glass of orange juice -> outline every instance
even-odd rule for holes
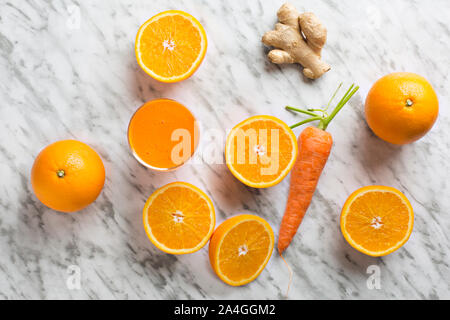
[[[148,168],[159,171],[170,171],[179,167],[189,160],[193,155],[198,144],[199,136],[199,130],[198,125],[194,116],[188,108],[176,101],[168,99],[158,99],[147,102],[135,112],[130,121],[128,129],[128,142],[134,156],[141,164]]]

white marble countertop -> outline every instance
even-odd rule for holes
[[[362,88],[329,128],[335,140],[334,148],[304,222],[285,256],[294,270],[290,299],[375,299],[392,298],[423,299],[450,298],[450,184],[448,180],[450,169],[449,107],[450,87],[450,28],[448,22],[450,4],[447,0],[423,1],[392,0],[372,1],[341,0],[337,1],[292,0],[298,9],[315,12],[327,26],[329,39],[322,55],[334,68],[321,79],[313,82],[303,79],[299,66],[275,66],[266,59],[267,49],[259,42],[263,33],[273,28],[281,1],[114,0],[70,1],[0,0],[0,299],[184,299],[223,298],[282,299],[288,284],[288,271],[275,252],[266,269],[255,282],[240,288],[228,287],[216,277],[209,265],[207,247],[192,255],[172,256],[158,251],[147,239],[141,220],[141,211],[148,196],[157,188],[169,182],[180,180],[191,182],[206,191],[214,201],[218,223],[235,214],[249,212],[263,216],[277,232],[284,209],[290,179],[270,189],[256,190],[246,187],[233,177],[222,162],[225,131],[249,116],[260,114],[275,115],[290,124],[301,118],[284,110],[284,105],[315,106],[325,103],[340,81],[359,84]],[[200,152],[217,152],[217,164],[193,162],[172,173],[154,173],[140,166],[129,151],[126,136],[127,124],[134,110],[146,101],[161,97],[173,98],[190,107],[202,124]],[[425,138],[411,145],[395,148],[372,135],[363,118],[363,100],[372,83],[383,75],[395,71],[416,72],[428,78],[440,97],[440,116],[434,128]],[[86,210],[75,214],[60,214],[44,207],[33,195],[30,184],[30,171],[34,158],[42,148],[52,142],[72,137],[90,144],[102,155],[107,171],[106,185],[99,199]],[[415,211],[415,226],[411,238],[402,249],[384,258],[371,258],[352,249],[342,237],[339,226],[340,209],[348,195],[360,186],[382,184],[400,188],[411,201]],[[209,46],[205,61],[193,77],[181,83],[169,85],[152,81],[137,65],[134,54],[134,41],[138,27],[153,15],[167,9],[180,9],[195,15],[206,28]],[[367,270],[372,264],[379,267],[381,289],[370,289]],[[79,290],[67,284],[69,273],[77,268],[82,273]]]

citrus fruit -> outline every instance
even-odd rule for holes
[[[158,189],[150,196],[145,205],[143,212],[143,224],[150,241],[158,248],[166,253],[175,254],[184,254],[196,252],[202,248],[210,238],[215,226],[215,212],[212,202],[208,196],[198,188],[186,182],[174,182]]]
[[[274,236],[273,231],[269,224],[263,219],[253,215],[245,214],[230,218],[221,224],[214,233],[211,239],[209,247],[209,255],[211,265],[218,277],[226,283],[233,286],[239,286],[244,285],[256,279],[266,266],[272,254],[274,243]]]
[[[205,31],[199,21],[189,14],[178,10],[169,10],[158,14],[150,19],[141,26],[136,37],[135,50],[138,63],[147,74],[159,81],[168,83],[181,81],[189,77],[197,70],[204,58],[207,48],[207,39]]]
[[[341,219],[341,229],[344,236],[350,245],[361,252],[374,257],[383,256],[390,254],[398,249],[407,242],[412,232],[414,221],[414,216],[412,206],[406,197],[398,190],[392,187],[378,186],[368,186],[355,191],[347,200],[342,210]]]
[[[386,141],[395,144],[401,145],[413,142],[424,136],[433,126],[437,118],[439,110],[439,104],[437,96],[432,86],[425,78],[413,73],[403,73],[392,73],[378,80],[373,86],[369,92],[365,104],[365,115],[368,125],[377,136]]]
[[[102,161],[99,155],[89,146],[81,142],[74,140],[64,140],[52,144],[43,149],[37,157],[32,168],[31,177],[32,188],[38,199],[45,205],[55,210],[63,212],[73,212],[81,210],[96,200],[104,185],[105,177],[105,169]]]
[[[295,162],[298,152],[298,147],[296,138],[293,132],[283,121],[271,116],[262,115],[252,117],[240,123],[231,130],[226,140],[225,155],[227,166],[235,177],[243,183],[251,187],[258,188],[266,188],[275,185],[283,180],[292,168]]]

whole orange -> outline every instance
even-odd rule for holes
[[[43,149],[37,157],[32,168],[31,177],[31,181],[33,189],[38,199],[45,205],[55,210],[63,212],[73,212],[81,210],[96,200],[104,185],[105,177],[105,169],[102,160],[95,150],[83,143],[75,140],[64,140],[52,144]]]
[[[369,92],[365,104],[365,115],[368,125],[377,136],[386,141],[395,144],[401,145],[413,142],[424,136],[433,126],[437,118],[439,110],[439,104],[437,96],[432,86],[425,78],[413,73],[400,72],[390,74],[378,80],[373,86]]]

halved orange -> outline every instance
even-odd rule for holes
[[[412,207],[405,195],[395,188],[383,186],[369,186],[357,190],[348,198],[342,210],[341,219],[341,229],[344,236],[350,245],[361,252],[374,257],[385,256],[395,251],[405,244],[409,238],[412,232],[414,221],[414,215]]]
[[[217,228],[212,237],[210,242],[209,249],[210,262],[215,272],[221,280],[230,285],[235,286],[239,286],[247,284],[257,278],[266,266],[272,254],[274,245],[274,236],[273,231],[269,224],[263,219],[253,215],[245,214],[230,218],[224,222]]]
[[[189,78],[197,69],[203,60],[207,50],[207,36],[200,22],[188,13],[176,10],[169,10],[158,14],[150,19],[142,25],[138,31],[135,44],[135,51],[138,63],[147,74],[159,81],[169,83],[176,82]]]
[[[296,137],[288,125],[279,119],[272,116],[262,115],[252,117],[240,123],[232,129],[227,138],[225,150],[225,155],[227,166],[235,177],[243,183],[251,187],[258,188],[266,188],[277,184],[283,180],[292,168],[297,157],[298,151],[298,147]]]
[[[212,202],[208,196],[198,188],[186,182],[176,182],[167,185],[155,191],[146,202],[143,212],[143,221],[146,232],[151,242],[158,248],[166,253],[175,254],[183,254],[192,253],[201,249],[207,242],[210,238],[213,232],[215,224],[215,212]]]

